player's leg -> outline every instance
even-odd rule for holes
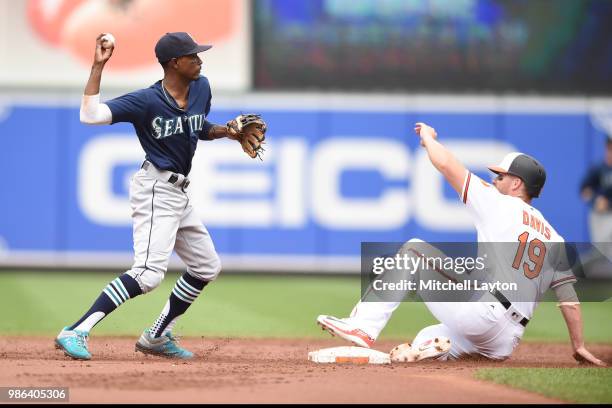
[[[213,244],[212,239],[191,205],[189,205],[186,210],[177,234],[175,251],[187,266],[186,272],[178,279],[162,312],[151,329],[154,337],[159,337],[172,330],[178,319],[196,299],[207,284],[216,279],[221,269],[221,263]]]
[[[348,318],[339,318],[327,315],[320,315],[317,319],[318,324],[333,335],[344,339],[362,347],[371,347],[384,328],[394,312],[408,293],[408,291],[399,291],[389,294],[386,298],[375,301],[367,300],[376,298],[371,286],[358,303],[354,307]],[[403,244],[398,253],[403,256],[405,254],[410,257],[417,257],[426,252],[427,256],[439,255],[441,252],[436,248],[419,239],[414,238]],[[409,281],[417,281],[420,273],[411,274],[408,269],[388,271],[383,274],[382,279],[396,282],[404,280]]]
[[[87,343],[90,332],[95,325],[126,301],[143,293],[134,279],[124,273],[106,285],[102,292],[94,302],[87,312],[77,321],[71,325],[63,328],[55,339],[55,347],[63,350],[66,355],[75,359],[89,360],[91,357]]]
[[[142,178],[145,182],[145,187],[151,193],[145,201],[132,206],[134,223],[134,262],[132,268],[125,273],[134,278],[145,294],[157,288],[164,278],[172,251],[174,247],[177,233],[183,211],[188,201],[184,193],[178,188],[169,183],[157,180],[147,176],[142,169],[135,177],[136,184]]]
[[[503,360],[509,357],[518,344],[524,332],[525,327],[506,317],[507,311],[495,298],[491,297],[479,301],[465,302],[426,302],[427,308],[455,337],[461,341],[456,352],[451,352],[453,359],[465,354],[476,354],[494,360]]]
[[[464,317],[469,314],[470,318],[469,322],[455,323],[455,331],[461,333],[476,349],[478,354],[489,359],[496,360],[505,360],[510,356],[518,345],[525,331],[525,326],[521,325],[518,321],[509,317],[515,309],[512,307],[508,310],[492,296],[487,296],[485,301],[471,302],[462,304]]]
[[[189,358],[194,355],[190,352],[165,339],[172,338],[172,329],[181,315],[183,315],[200,294],[206,285],[217,277],[221,269],[221,264],[208,231],[204,227],[190,204],[186,206],[176,238],[175,251],[187,266],[187,271],[177,281],[161,313],[150,329],[145,330],[137,346],[149,345],[163,341],[165,345],[164,352],[165,356],[184,358]]]
[[[431,282],[439,282],[442,288],[447,287],[452,288],[451,284],[460,284],[471,277],[461,269],[461,273],[452,269],[444,269],[445,262],[437,262],[448,258],[446,254],[437,248],[426,243],[419,243],[408,250],[418,252],[420,256],[424,256],[428,263],[426,267],[420,267],[415,275],[419,284],[417,294],[435,318],[442,323],[422,329],[412,342],[411,352],[416,361],[425,358],[458,358],[463,355],[479,353],[474,341],[479,335],[489,330],[492,324],[492,320],[484,302],[478,302],[474,292],[469,290],[437,289],[429,289],[427,284]],[[449,339],[451,344],[446,344]]]
[[[426,327],[420,331],[411,343],[406,343],[398,346],[391,351],[390,356],[393,362],[415,362],[424,360],[433,359],[444,361],[448,359],[457,359],[464,356],[476,353],[475,347],[466,339],[460,334],[452,330],[447,326],[443,324],[439,324]]]
[[[501,305],[494,302],[427,302],[426,305],[433,315],[443,323],[424,328],[419,332],[410,345],[400,345],[392,354],[396,361],[417,361],[434,358],[440,360],[457,359],[470,355],[478,355],[494,360],[503,360],[509,357],[518,344],[525,328],[506,318],[504,309]],[[447,338],[451,343],[446,343]]]
[[[386,311],[381,307],[368,307],[373,302],[360,302],[354,307],[353,312],[357,309],[371,311],[371,313],[363,312],[358,315],[358,319],[353,318],[353,313],[348,318],[340,318],[329,315],[319,315],[317,318],[317,323],[322,329],[327,331],[333,336],[337,336],[358,346],[368,348],[372,346],[393,312],[399,304],[397,301],[397,304],[386,302]]]
[[[90,359],[91,355],[87,349],[87,338],[93,327],[127,300],[152,290],[161,282],[165,273],[179,223],[180,212],[186,203],[180,203],[180,198],[174,197],[171,188],[139,171],[132,179],[130,187],[130,201],[132,208],[134,247],[135,254],[133,267],[107,285],[91,307],[78,321],[62,330],[56,339],[56,346],[62,349],[68,356],[79,359]]]

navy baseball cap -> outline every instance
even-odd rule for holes
[[[183,56],[202,52],[212,48],[212,45],[198,45],[188,33],[184,32],[173,32],[171,33],[167,33],[160,38],[155,47],[155,53],[157,58],[160,63],[166,62],[173,58],[177,58]]]

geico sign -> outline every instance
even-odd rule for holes
[[[207,226],[243,227],[300,229],[311,221],[323,228],[346,230],[384,230],[401,228],[413,217],[422,227],[434,230],[456,231],[473,229],[473,223],[464,207],[457,198],[449,198],[444,195],[444,180],[431,164],[424,150],[419,148],[414,153],[402,142],[385,138],[356,139],[345,137],[330,138],[310,147],[303,138],[283,137],[270,142],[263,162],[247,158],[235,141],[224,140],[201,143],[197,151],[190,176],[192,201]],[[131,223],[128,196],[113,193],[113,169],[119,166],[136,165],[143,160],[143,153],[136,138],[131,135],[105,134],[89,142],[84,148],[79,159],[78,199],[83,213],[94,222],[105,225],[127,225]],[[482,169],[514,149],[511,145],[497,141],[479,140],[457,140],[444,142],[471,170]],[[344,197],[340,186],[343,173],[354,170],[378,172],[382,179],[394,181],[393,185],[384,186],[377,197]]]

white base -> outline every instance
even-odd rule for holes
[[[340,363],[363,364],[390,364],[389,354],[368,348],[352,346],[342,346],[317,350],[308,353],[308,360],[317,363]]]

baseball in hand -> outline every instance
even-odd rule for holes
[[[102,48],[106,49],[115,47],[115,37],[110,33],[106,33],[101,37],[102,43]]]

